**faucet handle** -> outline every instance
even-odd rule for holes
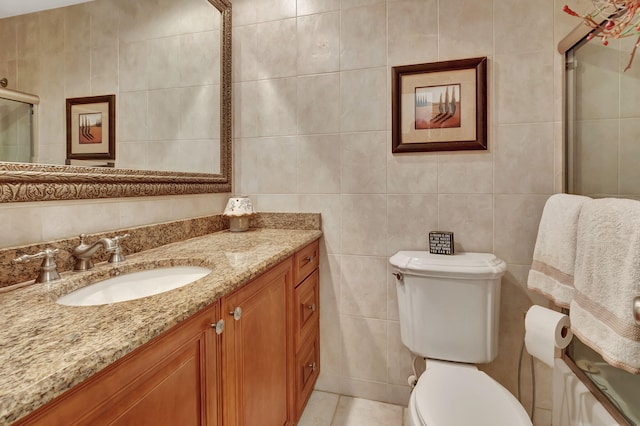
[[[55,255],[59,253],[59,249],[46,248],[42,251],[33,255],[25,254],[13,260],[16,262],[24,262],[42,258],[43,260],[41,264],[39,274],[34,282],[38,283],[44,283],[60,279],[59,273],[57,271],[57,266],[55,260]]]
[[[119,241],[126,238],[130,237],[130,235],[131,234],[127,233],[120,236],[116,236],[111,239],[119,246]]]
[[[130,237],[129,233],[120,236],[116,236],[111,239],[114,243],[114,247],[108,260],[109,263],[116,263],[125,261],[126,259],[123,253],[122,254],[122,249],[120,243],[121,240]]]
[[[54,255],[58,253],[59,249],[46,248],[42,251],[38,253],[32,255],[24,254],[15,259],[14,258],[14,262],[22,262],[29,261],[34,259],[38,259],[45,258],[45,259],[54,257]]]

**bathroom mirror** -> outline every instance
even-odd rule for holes
[[[69,73],[65,67],[57,70],[60,81],[52,85],[41,84],[29,92],[40,95],[40,159],[46,159],[35,164],[0,162],[0,202],[34,201],[226,192],[231,192],[231,4],[228,0],[200,0],[215,13],[219,14],[219,27],[216,46],[196,41],[199,34],[183,34],[178,27],[187,28],[201,26],[206,18],[202,11],[193,18],[175,15],[185,9],[185,3],[163,0],[147,0],[136,2],[113,0],[96,0],[86,4],[91,5],[90,24],[83,30],[93,46],[99,36],[106,40],[106,49],[91,48],[81,52],[90,54],[92,62],[116,67],[126,61],[130,68],[127,75],[118,75],[116,83],[110,85],[99,80],[105,67],[97,67],[84,87],[74,81],[74,71],[83,66],[79,61],[73,66],[73,58],[80,55],[65,55],[63,63],[71,64]],[[53,108],[58,120],[64,121],[64,98],[106,94],[104,90],[116,94],[118,111],[128,111],[127,115],[119,117],[116,124],[116,164],[120,152],[133,151],[133,158],[153,158],[147,165],[140,165],[129,162],[118,168],[62,165],[46,160],[47,144],[65,147],[65,142],[42,118],[47,108]],[[214,128],[215,136],[209,139],[193,133],[184,138],[195,144],[162,150],[158,144],[136,151],[136,136],[135,117],[129,117],[141,111],[130,106],[138,95],[144,96],[143,108],[159,113],[164,110],[180,118],[170,124],[188,132],[195,126],[206,124],[209,132]],[[202,56],[211,50],[221,53],[213,70],[188,69],[182,60],[177,73],[171,74],[172,62],[180,59],[170,54],[172,46],[177,49],[187,47],[189,53]],[[191,169],[173,170],[160,164],[163,158],[176,159],[178,154],[189,153],[194,165],[199,160],[201,165]],[[110,11],[115,6],[123,10],[113,26],[104,21],[101,29],[94,34],[91,26],[109,15],[100,12],[101,6]],[[153,142],[161,140],[166,129],[159,128],[166,120],[159,120],[153,121],[146,115],[141,122],[154,124],[149,132],[160,136],[148,138]],[[149,70],[155,70],[155,87],[147,81],[135,80],[141,63]],[[215,82],[219,83],[212,92],[203,94],[192,88]],[[209,154],[205,154],[196,147],[211,139],[220,144],[215,148],[207,147]],[[76,26],[66,13],[59,12],[61,26]],[[62,90],[62,102],[47,102],[53,92]],[[216,74],[202,84],[197,77],[203,72]],[[46,29],[40,28],[39,46],[47,42]],[[26,57],[14,62],[37,62],[38,54]],[[214,103],[212,110],[204,111],[203,102]],[[123,28],[128,24],[129,39],[123,39]],[[142,20],[153,17],[154,24],[141,25]],[[18,43],[29,44],[29,38],[16,37]],[[181,91],[170,85],[172,81],[178,81]],[[40,72],[51,63],[39,64]],[[153,56],[152,49],[159,49],[161,54]],[[167,36],[166,31],[173,31],[174,37]],[[73,84],[71,93],[64,89]],[[28,54],[30,46],[22,46]],[[154,77],[148,72],[148,80]],[[74,42],[64,38],[65,43]]]

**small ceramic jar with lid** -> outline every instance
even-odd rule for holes
[[[229,218],[230,225],[229,230],[232,232],[238,232],[247,231],[249,228],[249,223],[251,216],[256,215],[251,202],[251,201],[248,197],[244,196],[242,197],[233,197],[229,199],[223,214]]]

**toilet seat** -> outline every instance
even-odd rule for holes
[[[415,411],[422,424],[428,426],[458,426],[462,425],[487,426],[515,426],[532,424],[524,408],[510,392],[486,374],[478,370],[475,366],[441,361],[427,360],[427,369],[421,376],[413,392],[412,398],[415,403]]]

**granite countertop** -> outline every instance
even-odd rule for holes
[[[320,230],[253,229],[247,232],[235,233],[224,231],[170,244],[126,257],[127,261],[118,265],[101,263],[88,272],[63,272],[61,280],[48,284],[37,284],[0,294],[1,318],[0,339],[2,346],[0,353],[0,424],[4,425],[16,421],[160,334],[262,273],[321,236]],[[95,280],[130,271],[168,265],[187,265],[204,266],[213,270],[209,275],[183,287],[161,294],[131,301],[99,306],[75,307],[58,305],[54,302],[58,297]]]

